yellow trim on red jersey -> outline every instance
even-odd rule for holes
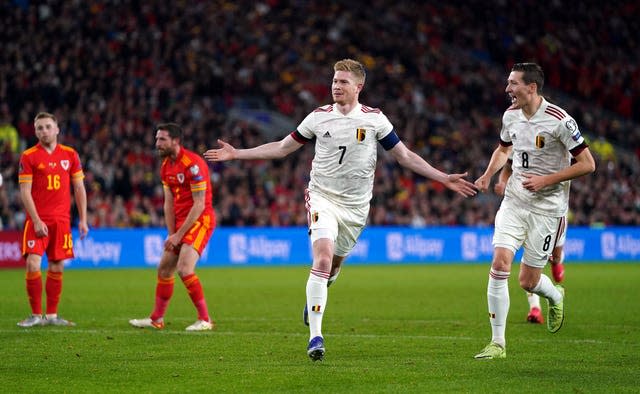
[[[38,150],[36,145],[32,147],[27,149],[23,152],[23,155],[28,155],[32,154]]]
[[[33,175],[31,174],[21,174],[23,175],[19,175],[19,183],[32,183],[33,181]]]
[[[57,144],[59,145],[61,149],[72,152],[75,152],[75,149],[69,146],[61,144]]]
[[[185,154],[183,154],[181,158],[181,162],[185,167],[189,167],[189,166],[192,162],[192,160]]]
[[[194,184],[191,185],[191,191],[194,192],[201,191],[205,191],[206,189],[206,181],[204,181]]]

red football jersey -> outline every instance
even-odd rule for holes
[[[31,193],[39,216],[42,220],[57,219],[70,219],[71,195],[71,179],[83,179],[84,175],[81,163],[77,152],[69,146],[57,144],[53,152],[49,154],[40,143],[24,151],[21,156],[19,166],[19,183],[32,183]]]
[[[205,191],[205,207],[200,217],[206,214],[213,216],[214,212],[212,205],[212,187],[210,179],[208,167],[205,161],[197,154],[182,147],[175,161],[168,158],[163,160],[161,168],[161,178],[163,187],[169,188],[173,196],[176,221],[176,230],[184,222],[193,204],[192,192]]]

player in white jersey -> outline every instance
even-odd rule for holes
[[[322,360],[325,353],[324,341],[321,330],[323,314],[327,305],[328,285],[335,280],[345,259],[354,246],[366,223],[373,185],[378,143],[396,159],[399,164],[425,177],[441,182],[448,188],[466,197],[474,196],[477,192],[474,185],[463,178],[468,174],[446,174],[436,169],[402,143],[388,119],[379,109],[369,107],[359,103],[359,95],[364,86],[366,73],[362,64],[354,60],[345,59],[335,63],[332,85],[333,104],[323,106],[310,113],[300,124],[296,130],[279,141],[268,143],[249,149],[236,149],[224,141],[218,140],[220,148],[206,151],[203,156],[210,161],[223,161],[235,159],[275,159],[284,157],[308,143],[315,140],[315,154],[312,164],[310,181],[305,194],[313,261],[306,287],[308,319],[310,334],[307,353],[312,360]]]
[[[557,241],[549,259],[553,278],[556,283],[561,283],[564,278],[564,253],[563,248],[566,238],[566,216],[565,218],[565,225],[559,231],[557,235]],[[543,324],[544,320],[541,309],[540,298],[537,294],[526,292],[529,308],[526,321],[536,324]],[[505,187],[512,172],[512,158],[510,157],[505,165],[500,172],[498,181],[494,186],[494,192],[500,196],[504,196]]]
[[[487,190],[493,175],[505,165],[509,155],[513,150],[513,173],[506,185],[505,195],[495,219],[495,230],[493,239],[494,251],[487,289],[489,315],[492,331],[492,341],[474,358],[482,359],[506,358],[506,342],[505,335],[509,301],[508,280],[514,255],[520,247],[524,247],[519,276],[520,287],[547,299],[549,306],[547,325],[550,332],[556,332],[561,328],[564,318],[564,287],[554,284],[542,271],[548,260],[568,208],[569,180],[595,171],[595,163],[574,119],[561,108],[546,101],[540,94],[544,81],[544,74],[540,66],[534,63],[519,63],[514,65],[508,78],[505,91],[509,94],[512,104],[503,116],[499,145],[494,151],[483,175],[476,180],[475,184],[482,192]],[[574,157],[575,163],[571,164],[567,151]]]

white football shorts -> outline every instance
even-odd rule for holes
[[[347,207],[339,206],[320,194],[307,189],[305,193],[310,238],[312,245],[317,239],[326,238],[333,240],[335,245],[334,254],[338,256],[346,256],[351,252],[366,224],[370,208],[369,204],[359,207]]]
[[[521,262],[531,267],[544,268],[554,248],[558,243],[558,237],[564,237],[566,222],[565,217],[553,217],[532,213],[526,209],[503,202],[496,215],[493,242],[493,247],[502,247],[510,250],[515,254],[520,247],[525,247]]]

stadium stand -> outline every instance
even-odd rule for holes
[[[465,2],[465,6],[431,1],[414,3],[411,8],[400,2],[376,0],[361,8],[348,1],[325,2],[251,1],[182,2],[148,1],[133,7],[121,1],[73,2],[54,0],[45,2],[15,1],[1,3],[0,110],[6,131],[0,134],[0,168],[6,184],[0,189],[0,228],[20,229],[23,217],[17,185],[17,163],[21,149],[34,143],[32,118],[39,109],[54,112],[61,121],[62,142],[76,146],[85,165],[91,227],[137,227],[162,226],[162,197],[154,149],[154,123],[172,120],[185,126],[188,148],[202,152],[220,137],[242,148],[266,141],[262,128],[238,114],[255,110],[276,112],[297,124],[312,108],[328,102],[332,62],[349,56],[362,61],[370,72],[360,101],[383,109],[406,144],[446,171],[469,171],[472,180],[481,173],[497,140],[501,114],[508,104],[504,93],[505,77],[513,61],[537,61],[547,71],[546,95],[573,113],[597,156],[598,168],[595,175],[572,182],[570,223],[578,225],[640,225],[640,61],[636,47],[639,35],[640,5],[633,1],[573,3],[569,19],[562,0],[530,12],[533,2]],[[281,226],[306,224],[302,192],[308,180],[312,149],[305,149],[280,162],[248,162],[211,165],[219,224],[234,226]],[[448,192],[442,186],[401,170],[381,151],[370,219],[375,225],[491,225],[499,200],[489,193],[467,201]]]

